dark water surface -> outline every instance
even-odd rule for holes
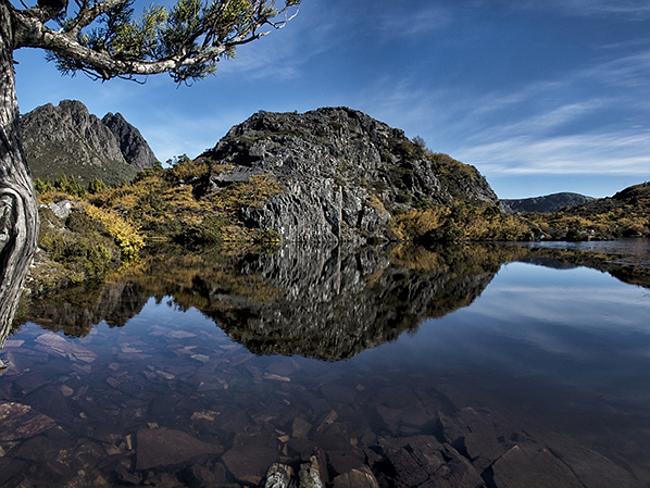
[[[603,270],[626,277],[637,272],[615,268],[621,257],[603,260],[601,253],[588,266],[572,267],[575,256],[552,249],[473,248],[437,250],[327,251],[286,250],[276,256],[242,257],[226,261],[190,259],[154,263],[140,275],[128,276],[96,289],[71,292],[30,305],[28,319],[7,341],[3,357],[11,365],[0,378],[0,486],[211,486],[257,485],[272,462],[304,463],[318,447],[328,482],[355,468],[372,470],[380,486],[650,487],[650,289],[621,281]],[[622,252],[631,245],[637,258],[650,252],[647,240],[595,248]]]

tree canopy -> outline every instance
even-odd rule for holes
[[[267,35],[270,31],[281,28],[296,15],[300,0],[181,0],[170,8],[161,5],[145,8],[141,15],[135,15],[134,0],[39,0],[35,6],[29,6],[21,1],[22,7],[10,6],[15,25],[14,48],[27,47],[42,48],[48,51],[48,56],[64,74],[82,72],[99,79],[106,80],[116,77],[128,78],[167,72],[177,82],[201,78],[216,71],[218,60],[234,56],[236,48]]]

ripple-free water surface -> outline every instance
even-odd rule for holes
[[[292,273],[260,274],[282,294],[294,293],[291,300],[272,294],[253,307],[240,305],[245,299],[218,284],[190,300],[169,295],[146,298],[146,287],[127,294],[123,289],[110,302],[111,314],[134,315],[118,326],[101,321],[76,337],[57,332],[57,313],[23,325],[10,337],[4,354],[12,365],[0,379],[0,399],[31,407],[32,411],[0,428],[0,481],[7,486],[33,486],[147,484],[165,486],[259,482],[269,464],[280,460],[299,463],[318,447],[328,461],[328,478],[355,467],[370,466],[383,486],[395,485],[395,448],[412,436],[427,435],[453,447],[490,486],[520,486],[512,470],[530,470],[532,462],[568,465],[566,487],[574,475],[585,486],[606,486],[615,478],[621,486],[648,486],[650,471],[650,291],[589,268],[555,269],[513,261],[491,271],[472,269],[464,273],[448,268],[411,274],[384,267],[382,273],[392,273],[389,283],[364,270],[349,274],[341,271],[333,288],[330,274],[305,274],[290,285],[277,287],[278,276]],[[508,453],[519,445],[539,453],[549,448],[554,460],[518,461]],[[439,300],[441,305],[427,303],[422,317],[405,307],[404,301]],[[447,486],[470,486],[450,476]],[[350,311],[371,295],[367,308]],[[273,308],[276,300],[285,300],[285,306]],[[381,325],[371,311],[382,313]],[[614,478],[602,478],[599,469]]]

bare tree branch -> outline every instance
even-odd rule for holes
[[[64,31],[75,37],[79,34],[81,30],[91,24],[98,17],[112,9],[128,3],[128,0],[104,0],[89,7],[87,2],[84,3],[75,19],[66,27],[65,26]]]

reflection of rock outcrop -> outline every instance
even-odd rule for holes
[[[571,243],[559,244],[539,243],[515,244],[514,246],[525,247],[527,252],[519,259],[532,264],[559,269],[568,269],[581,266],[590,267],[606,273],[626,283],[650,288],[650,247],[648,239],[633,239],[628,241],[584,243],[575,244]]]
[[[447,264],[450,256],[439,255],[434,269],[410,269],[403,263],[393,264],[386,254],[370,248],[348,253],[338,248],[327,251],[308,253],[289,248],[282,255],[267,257],[243,266],[242,272],[258,274],[280,291],[278,298],[270,302],[258,303],[236,297],[225,310],[205,311],[215,318],[226,332],[253,352],[264,354],[300,355],[332,360],[348,358],[366,349],[396,339],[403,331],[414,330],[425,318],[442,316],[460,307],[470,304],[484,289],[498,269],[498,264],[469,272],[469,267],[451,272]]]
[[[126,281],[125,282],[109,283],[100,288],[88,289],[73,289],[67,290],[49,299],[43,299],[35,301],[31,304],[26,318],[54,331],[62,331],[67,335],[83,336],[89,333],[93,326],[101,322],[105,322],[112,326],[122,326],[131,318],[140,312],[150,295],[148,291],[143,289],[137,283]]]
[[[415,329],[425,318],[441,316],[470,303],[482,292],[500,266],[502,258],[495,259],[493,254],[451,250],[438,253],[423,251],[415,253],[379,248],[343,249],[310,249],[289,247],[274,255],[245,256],[219,263],[181,258],[156,260],[145,273],[135,275],[121,283],[112,283],[93,291],[69,290],[61,295],[40,300],[31,305],[29,319],[53,330],[62,330],[71,335],[86,335],[94,324],[104,321],[114,325],[122,325],[139,311],[150,296],[163,297],[169,295],[183,308],[195,307],[214,319],[230,335],[252,351],[261,354],[296,354],[330,360],[349,358],[365,349],[396,339],[402,332]]]
[[[216,321],[225,332],[257,354],[301,355],[326,360],[337,360],[349,358],[364,350],[395,339],[404,332],[413,330],[427,318],[440,317],[472,303],[482,292],[503,264],[516,260],[554,267],[583,265],[606,271],[624,281],[648,286],[648,268],[611,258],[611,254],[604,254],[556,249],[534,249],[515,246],[487,246],[473,245],[449,247],[435,250],[375,247],[353,248],[320,248],[288,247],[273,255],[201,258],[193,256],[157,258],[141,271],[117,283],[111,283],[93,291],[68,290],[61,295],[39,300],[31,305],[29,319],[53,330],[62,330],[71,335],[86,335],[94,324],[104,321],[120,326],[141,310],[148,298],[171,296],[180,308],[196,308]]]

